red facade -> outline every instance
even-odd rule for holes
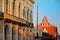
[[[48,33],[53,36],[56,37],[57,35],[57,27],[49,23],[46,17],[47,16],[44,16],[42,21],[38,26],[38,28],[42,29],[42,31]]]

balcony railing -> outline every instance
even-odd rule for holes
[[[0,12],[0,19],[5,19],[6,20],[15,22],[24,24],[28,27],[32,27],[31,28],[33,27],[33,23],[27,21],[21,18],[11,15],[6,13]]]

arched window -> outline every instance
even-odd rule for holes
[[[14,15],[15,11],[15,0],[13,0],[13,14],[11,15]]]
[[[8,13],[8,0],[6,0],[6,13]]]
[[[27,9],[27,21],[29,21],[29,9]]]
[[[21,4],[19,2],[18,11],[18,17],[20,17],[20,6]]]
[[[23,13],[23,18],[25,18],[26,17],[25,12],[25,8],[24,6]]]
[[[10,40],[10,29],[8,25],[6,25],[5,28],[5,40]]]
[[[32,14],[32,10],[30,13],[30,19],[31,23],[33,21],[32,18],[33,20]]]

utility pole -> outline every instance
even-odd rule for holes
[[[38,0],[35,1],[37,1],[36,8],[37,8],[36,13],[36,23],[37,31],[36,29],[37,33],[36,31],[36,37],[34,38],[38,39]]]
[[[38,0],[36,0],[37,4],[36,5],[36,25],[37,31],[36,29],[37,32],[36,33],[35,40],[41,40],[42,36],[41,38],[42,32],[42,31],[38,29]],[[40,36],[40,34],[41,34],[41,35]]]
[[[36,9],[37,7],[37,13],[36,11],[37,16],[36,21],[37,19],[37,37],[38,35],[38,0],[35,1],[37,1],[37,5]]]
[[[36,12],[37,16],[37,38],[38,36],[38,2],[37,5],[37,14]]]

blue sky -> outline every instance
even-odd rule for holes
[[[38,15],[39,13],[38,18],[38,22],[40,23],[43,17],[46,16],[47,17],[49,22],[58,27],[58,31],[60,35],[60,29],[59,31],[60,27],[60,0],[38,0]],[[35,1],[33,9],[33,20],[35,27],[36,25],[36,8],[37,0],[33,0]]]

